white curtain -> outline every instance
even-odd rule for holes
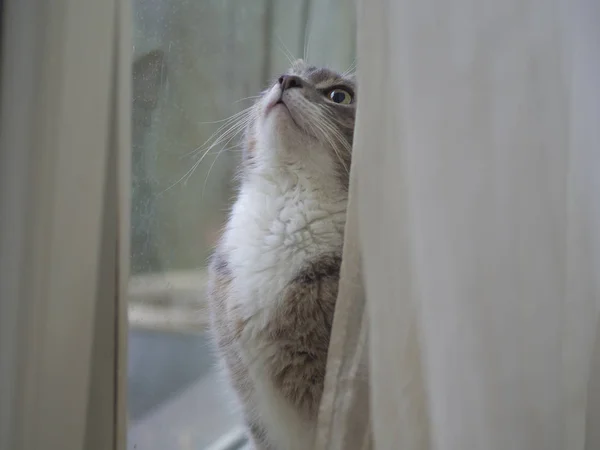
[[[596,0],[513,0],[472,2],[465,0],[362,0],[358,7],[358,78],[360,92],[345,259],[330,352],[317,449],[486,450],[591,450],[600,448],[600,336],[598,324],[600,300],[600,3]]]

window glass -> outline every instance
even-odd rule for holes
[[[217,240],[235,191],[234,174],[240,153],[235,140],[205,153],[203,144],[217,131],[223,120],[247,107],[272,77],[286,69],[291,58],[307,56],[309,62],[345,71],[354,63],[355,7],[354,2],[327,0],[133,0],[133,24],[134,46],[132,66],[133,87],[132,222],[128,388],[129,427],[128,448],[141,450],[202,449],[222,442],[221,448],[235,448],[241,422],[224,382],[220,378],[208,335],[205,291],[207,259]]]

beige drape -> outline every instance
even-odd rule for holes
[[[0,450],[116,450],[125,448],[125,386],[127,374],[125,347],[127,324],[125,295],[129,261],[130,120],[131,40],[129,34],[131,19],[128,0],[3,0],[2,5],[2,38],[0,92]]]
[[[317,443],[317,449],[486,450],[588,450],[600,448],[600,338],[597,334],[600,300],[600,3],[595,0],[514,0],[471,2],[464,0],[363,0],[358,7],[358,78],[361,91],[355,143],[351,195],[340,295],[335,319]]]

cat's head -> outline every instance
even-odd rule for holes
[[[286,73],[278,77],[269,88],[265,90],[254,105],[246,134],[245,151],[245,159],[249,166],[267,169],[272,166],[308,172],[310,176],[333,177],[346,189],[348,184],[357,99],[356,85],[354,75],[337,73],[329,69],[311,66],[298,59]]]

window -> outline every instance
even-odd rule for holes
[[[206,261],[217,240],[234,192],[233,176],[239,155],[234,141],[205,153],[205,145],[226,118],[248,106],[274,75],[286,69],[290,58],[301,57],[306,53],[310,62],[345,71],[354,63],[355,10],[353,2],[326,0],[244,1],[217,1],[133,0],[133,60],[131,262],[129,321],[128,407],[129,411],[128,448],[142,450],[218,448],[236,448],[244,442],[241,420],[228,396],[225,383],[220,380],[207,331],[208,320],[205,295]]]

